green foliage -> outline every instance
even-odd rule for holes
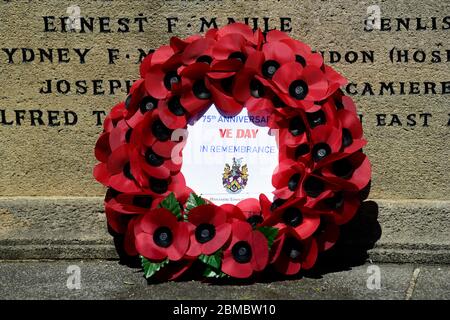
[[[180,204],[177,200],[173,192],[172,192],[164,199],[163,199],[159,205],[160,208],[164,208],[170,211],[176,216],[178,220],[181,220],[182,216],[181,212],[181,208]]]
[[[191,193],[188,198],[186,204],[186,211],[188,212],[194,208],[198,206],[206,204],[206,201],[202,198],[194,193]]]
[[[258,227],[257,230],[264,234],[264,235],[268,241],[268,245],[269,249],[270,250],[276,237],[278,234],[279,229],[274,227],[266,226],[261,226],[263,227]]]
[[[157,263],[152,262],[142,256],[140,256],[141,260],[141,263],[144,270],[144,275],[146,279],[150,278],[151,277],[162,268],[169,263],[169,260],[167,259],[161,262]]]
[[[228,275],[224,273],[220,270],[222,261],[222,250],[218,250],[217,252],[211,255],[200,255],[198,259],[207,265],[203,274],[205,277],[214,278],[221,278],[228,277]]]

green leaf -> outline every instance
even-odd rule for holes
[[[206,201],[202,198],[194,193],[191,193],[188,198],[186,204],[186,211],[189,211],[198,206],[206,204]]]
[[[152,262],[142,256],[140,256],[141,260],[141,263],[144,270],[144,275],[146,279],[150,278],[151,277],[162,268],[169,263],[169,260],[167,259],[161,262],[157,263]]]
[[[175,196],[173,192],[171,192],[166,198],[162,200],[158,207],[160,208],[164,208],[172,212],[179,220],[182,219],[181,208],[181,207]]]
[[[199,260],[206,264],[206,267],[204,272],[203,275],[210,278],[212,277],[217,278],[229,277],[228,275],[224,273],[220,270],[222,261],[222,250],[218,250],[217,252],[211,255],[201,255],[199,256]]]
[[[261,226],[263,227],[258,227],[257,230],[264,234],[264,235],[268,241],[268,245],[269,249],[270,250],[276,237],[278,234],[279,229],[274,227],[266,226]]]
[[[201,255],[199,256],[199,260],[206,264],[207,266],[220,270],[221,262],[221,258],[222,252],[223,251],[219,250],[217,252],[211,255]]]
[[[210,278],[221,278],[228,277],[230,276],[226,274],[221,271],[218,271],[208,266],[205,270],[203,274],[203,276]]]

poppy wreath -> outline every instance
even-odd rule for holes
[[[105,119],[102,132],[95,146],[95,157],[101,162],[94,167],[94,178],[108,188],[105,200],[105,211],[110,232],[124,240],[120,244],[127,256],[140,258],[146,279],[152,277],[163,280],[174,280],[190,269],[200,270],[205,277],[250,278],[270,267],[285,275],[295,275],[314,266],[319,253],[330,249],[338,240],[340,226],[349,222],[360,207],[361,194],[370,181],[371,171],[369,160],[361,150],[366,143],[355,105],[339,88],[346,84],[346,79],[324,63],[321,54],[312,52],[309,46],[277,30],[264,34],[243,24],[236,23],[183,39],[172,37],[169,45],[163,46],[147,56],[140,65],[140,79],[135,81],[126,100],[114,106]],[[213,103],[223,116],[236,116],[245,107],[250,115],[267,116],[269,130],[277,130],[279,163],[272,177],[274,200],[270,200],[262,193],[258,199],[250,198],[235,204],[216,205],[195,194],[187,185],[181,172],[184,137],[174,133],[197,121]]]

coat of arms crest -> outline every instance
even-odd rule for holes
[[[248,180],[248,169],[247,164],[242,164],[242,158],[237,159],[233,156],[233,162],[231,167],[227,162],[225,165],[222,179],[224,188],[230,193],[234,194],[239,193],[246,187]]]

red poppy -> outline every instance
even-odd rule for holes
[[[98,164],[94,169],[94,176],[96,180],[107,186],[111,187],[121,192],[140,192],[141,190],[134,177],[131,171],[130,158],[130,154],[132,147],[128,144],[124,144],[116,149],[108,158],[107,162]]]
[[[286,275],[294,275],[299,273],[302,269],[306,270],[312,268],[317,258],[318,250],[316,240],[312,237],[305,240],[301,240],[288,232],[283,234],[274,242],[272,251],[274,252],[271,262],[277,271]]]
[[[276,42],[278,41],[284,44],[288,45],[295,55],[295,61],[303,66],[314,66],[320,68],[323,64],[323,59],[320,53],[314,53],[308,45],[300,41],[291,38],[284,32],[277,30],[272,30],[267,33],[266,38],[267,42],[270,43]]]
[[[304,177],[299,188],[300,198],[305,200],[304,207],[311,209],[315,209],[319,202],[324,199],[332,196],[333,191],[338,187],[330,181],[320,175],[320,172],[316,171],[311,172],[312,171],[308,170],[309,172],[306,172]]]
[[[145,88],[148,94],[157,99],[164,99],[172,92],[176,92],[181,88],[182,80],[179,74],[178,69],[182,64],[180,55],[174,55],[173,49],[169,47],[164,47],[164,55],[162,55],[160,63],[157,62],[158,54],[157,56],[158,50],[162,50],[162,48],[158,49],[152,56],[152,64],[145,76]],[[165,54],[171,52],[170,56],[167,60]]]
[[[315,101],[323,100],[326,96],[328,89],[328,84],[324,73],[318,67],[310,66],[302,67],[299,63],[291,62],[283,65],[279,68],[273,77],[273,81],[283,94],[280,98],[285,101],[289,105],[295,107],[304,108],[306,111],[318,109],[314,105]]]
[[[269,252],[267,238],[259,231],[253,230],[251,225],[247,222],[235,220],[232,224],[232,237],[228,247],[224,250],[221,271],[235,278],[248,278],[255,272],[261,271],[268,265]]]
[[[299,161],[295,161],[287,159],[279,163],[272,176],[272,185],[277,189],[272,193],[278,198],[287,199],[293,196],[293,195],[297,197],[300,196],[302,181],[305,177],[306,169],[305,163]]]
[[[232,222],[234,218],[235,219],[243,221],[247,221],[254,229],[262,224],[265,218],[264,212],[267,212],[262,210],[262,205],[269,203],[267,206],[271,207],[270,206],[270,202],[264,194],[260,194],[260,200],[253,198],[244,199],[235,205],[227,204],[221,205],[220,207],[227,212],[228,220]]]
[[[184,80],[183,84],[182,93],[179,99],[179,104],[182,109],[193,115],[201,113],[207,109],[211,104],[212,95],[210,90],[207,86],[207,82],[205,80],[206,74],[210,69],[209,65],[199,62],[191,64],[180,73]]]
[[[201,254],[210,255],[223,247],[230,237],[231,229],[231,225],[227,221],[227,215],[225,211],[219,207],[209,204],[197,206],[188,212],[188,220],[191,224],[190,239],[190,245],[187,252],[187,256],[195,257]]]
[[[198,35],[191,35],[185,39],[181,39],[177,37],[171,37],[170,42],[170,46],[174,52],[175,53],[183,53],[187,46],[193,42],[197,40],[202,38],[202,36]],[[205,34],[205,38],[209,38],[211,37],[207,37]]]
[[[242,110],[243,104],[237,101],[233,96],[231,90],[232,84],[234,80],[234,76],[226,78],[219,80],[207,80],[207,85],[212,95],[212,99],[215,105],[220,113],[226,116],[233,116],[239,114]]]
[[[153,201],[155,197],[151,194],[141,192],[143,193],[121,193],[109,199],[105,203],[105,209],[112,210],[118,213],[123,214],[143,214],[149,211],[150,209],[155,208]]]
[[[288,45],[282,42],[267,42],[263,44],[261,51],[256,51],[250,55],[246,64],[246,68],[251,69],[255,72],[262,77],[269,80],[272,79],[280,67],[285,64],[290,63],[295,61],[295,54]]]
[[[347,223],[353,218],[360,206],[361,202],[358,197],[357,193],[353,192],[345,191],[342,190],[338,191],[334,191],[332,195],[328,197],[321,200],[317,205],[315,209],[320,213],[327,216],[334,221],[337,225],[342,225]]]
[[[315,146],[315,142],[321,140],[327,143],[332,143],[335,148],[333,151],[337,151],[338,144],[332,139],[334,135],[339,135],[340,124],[335,109],[328,105],[322,105],[317,111],[305,113],[300,110],[288,118],[290,120],[285,122],[282,129],[280,129],[280,160],[288,159],[297,160],[302,160],[306,162],[313,161],[319,158],[317,154],[311,151],[317,151],[317,147]],[[313,129],[322,126],[327,126],[328,128],[314,131]],[[313,134],[314,139],[310,138]]]
[[[174,135],[174,130],[169,128],[163,123],[159,113],[159,108],[146,114],[142,120],[135,128],[132,133],[130,140],[131,144],[138,146],[143,145],[153,150],[158,155],[165,158],[170,158],[176,156],[182,156],[179,154],[174,154],[174,148],[181,142],[179,138]]]
[[[261,45],[262,39],[261,34],[261,30],[254,32],[247,24],[239,23],[234,23],[225,26],[219,29],[214,33],[215,37],[219,42],[223,41],[223,38],[231,34],[237,34],[243,37],[248,45],[251,46],[257,47]]]
[[[213,61],[213,49],[216,44],[216,42],[213,38],[209,37],[201,38],[196,39],[188,44],[186,46],[182,52],[182,63],[187,66],[192,64],[198,62],[209,64]]]
[[[340,185],[343,189],[351,191],[358,191],[364,188],[369,182],[371,175],[371,166],[368,157],[361,152],[356,152],[347,157],[341,158],[331,163],[322,169],[322,174],[325,179],[337,185]]]
[[[367,141],[363,137],[363,131],[361,123],[358,116],[350,111],[343,109],[337,111],[337,118],[340,122],[342,129],[342,150],[345,154],[349,154],[355,152],[359,150],[366,145]]]
[[[109,146],[112,152],[113,151],[115,150],[119,147],[130,142],[131,134],[133,129],[129,127],[125,120],[119,120],[116,125],[109,133]]]
[[[296,200],[296,202],[288,206],[284,206],[274,209],[272,213],[262,224],[266,226],[273,226],[284,232],[287,231],[291,232],[296,235],[300,239],[305,239],[311,236],[318,228],[320,221],[320,216],[312,210],[304,206],[302,200]]]
[[[145,84],[143,79],[138,79],[140,80],[135,81],[131,87],[129,93],[124,102],[125,104],[125,109],[123,112],[124,117],[127,121],[134,116],[138,112],[141,107],[141,102],[143,98],[146,94]]]
[[[331,125],[321,125],[311,130],[310,137],[311,158],[314,163],[314,167],[317,168],[323,166],[333,160],[335,155],[339,152],[342,144],[342,139],[341,130]]]
[[[150,68],[154,65],[160,64],[164,64],[166,62],[174,55],[175,51],[172,46],[161,46],[160,48],[146,56],[142,61],[140,67],[140,74],[141,78],[145,78],[146,74],[148,73]]]
[[[146,114],[151,112],[160,106],[161,102],[161,100],[159,100],[149,95],[145,94],[146,95],[141,96],[141,98],[137,103],[137,110],[131,115],[126,119],[127,124],[132,128],[135,128],[143,119]]]
[[[213,49],[213,55],[216,60],[237,60],[243,63],[247,60],[248,55],[260,48],[262,41],[262,35],[260,31],[255,33],[252,30],[249,26],[239,23],[235,23],[226,26],[215,32],[214,36],[217,41],[215,46]]]
[[[159,261],[167,258],[172,261],[177,261],[181,259],[187,251],[189,244],[189,232],[188,223],[184,222],[179,222],[175,216],[168,210],[163,208],[153,210],[148,213],[137,218],[134,228],[135,242],[137,251],[143,256],[151,260],[155,260]]]
[[[299,145],[308,144],[308,134],[307,129],[304,125],[302,118],[303,117],[299,115],[292,118],[291,119],[290,123],[288,128],[284,128],[279,130],[279,140],[281,149],[280,154],[286,153],[284,152],[286,151],[282,148],[297,149]],[[297,160],[298,157],[292,158]],[[309,148],[307,151],[309,152]]]
[[[105,118],[103,123],[103,127],[105,132],[110,132],[116,125],[118,121],[124,118],[125,107],[125,103],[121,102],[116,105],[112,108],[110,112]]]

